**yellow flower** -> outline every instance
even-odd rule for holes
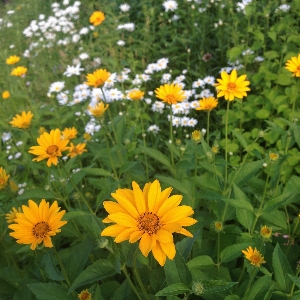
[[[87,290],[89,289],[86,289],[82,291],[80,292],[82,293],[78,294],[78,298],[81,300],[92,300],[92,294]]]
[[[250,261],[251,264],[257,267],[260,267],[260,263],[261,264],[265,263],[264,258],[260,252],[255,248],[253,251],[253,249],[250,245],[246,250],[242,250],[242,251],[245,255],[246,259]]]
[[[132,100],[141,100],[144,96],[145,93],[141,91],[138,89],[134,89],[130,91],[127,95],[127,97],[131,99]]]
[[[194,142],[199,143],[201,139],[201,132],[198,130],[194,130],[192,133],[192,138]]]
[[[11,76],[18,76],[20,77],[26,74],[27,72],[27,68],[22,66],[21,66],[14,68],[11,72]]]
[[[46,132],[44,132],[38,139],[37,137],[37,142],[40,146],[32,146],[28,152],[32,154],[36,155],[39,157],[33,159],[33,161],[37,161],[38,162],[45,159],[48,159],[47,164],[49,168],[52,164],[57,165],[59,156],[62,156],[62,151],[68,150],[67,144],[69,143],[69,140],[65,139],[66,140],[62,140],[61,136],[61,132],[59,129],[55,129],[50,131],[50,134]]]
[[[203,110],[210,111],[216,107],[217,107],[218,103],[218,100],[213,97],[207,97],[209,98],[204,98],[200,100],[199,101],[199,107],[196,108],[196,110]]]
[[[8,99],[10,96],[10,92],[6,90],[6,92],[5,90],[2,94],[2,98],[4,99]]]
[[[78,133],[77,129],[74,127],[70,128],[65,128],[62,132],[63,139],[67,139],[70,140],[76,138]]]
[[[91,136],[89,133],[84,133],[84,135],[83,136],[86,141],[90,141],[92,137]]]
[[[221,74],[222,79],[217,79],[218,83],[215,84],[216,88],[218,91],[217,98],[224,96],[226,100],[233,101],[235,97],[240,99],[244,98],[242,97],[247,95],[246,91],[250,91],[250,87],[246,87],[250,84],[250,82],[245,80],[247,75],[243,75],[239,77],[237,77],[237,72],[234,68],[229,76],[224,70]]]
[[[15,222],[16,216],[16,214],[21,212],[21,208],[15,209],[17,208],[12,207],[12,209],[9,213],[5,215],[5,218],[7,223],[11,223]]]
[[[5,188],[7,184],[8,180],[10,176],[11,175],[6,175],[6,172],[4,168],[0,167],[0,190]]]
[[[261,236],[265,239],[269,239],[271,237],[272,233],[272,227],[269,227],[265,225],[262,228],[261,226],[260,232]]]
[[[217,232],[221,232],[223,230],[223,226],[222,222],[218,221],[215,221],[214,224],[214,228]]]
[[[110,236],[115,238],[114,242],[119,243],[129,239],[130,244],[140,240],[139,247],[143,255],[147,257],[151,250],[154,257],[162,267],[166,263],[166,257],[172,260],[175,256],[176,252],[172,233],[176,232],[191,237],[193,235],[182,226],[190,226],[198,222],[190,217],[194,212],[190,206],[179,206],[182,199],[182,195],[177,195],[169,196],[173,188],[168,188],[162,191],[159,181],[157,179],[152,183],[147,183],[142,190],[136,182],[132,182],[132,190],[128,189],[119,189],[110,195],[118,202],[110,201],[104,201],[103,206],[110,215],[102,221],[105,223],[115,223],[102,231],[101,236]]]
[[[15,64],[20,60],[20,57],[15,55],[11,56],[6,59],[6,64],[10,65]]]
[[[33,115],[30,110],[26,113],[25,111],[22,111],[21,115],[18,115],[18,114],[14,117],[12,121],[9,122],[12,126],[21,129],[27,129],[31,124],[31,120],[33,116]]]
[[[44,133],[45,131],[46,133],[46,131],[45,127],[41,126],[39,129],[39,133],[40,135]]]
[[[77,145],[75,145],[72,143],[70,143],[69,152],[67,155],[68,157],[69,155],[71,159],[72,158],[78,155],[82,155],[84,153],[82,152],[87,152],[86,148],[85,150],[86,143],[81,143]]]
[[[166,84],[161,86],[155,90],[156,97],[160,99],[164,102],[166,102],[169,104],[175,104],[184,100],[186,97],[184,92],[180,86],[176,84]]]
[[[213,153],[216,154],[219,152],[219,146],[217,145],[213,146],[212,145],[212,149],[211,147]]]
[[[102,101],[98,103],[93,107],[91,106],[88,107],[89,112],[94,116],[100,118],[98,117],[102,117],[107,109],[108,109],[109,105],[110,104],[106,104],[106,106]]]
[[[88,81],[84,83],[90,86],[92,86],[96,88],[100,86],[100,87],[104,85],[104,84],[111,75],[106,69],[98,69],[92,73],[88,74],[86,77]]]
[[[50,203],[42,199],[39,206],[32,200],[28,200],[28,206],[22,205],[23,213],[16,213],[16,217],[13,221],[17,224],[12,224],[7,226],[14,231],[9,234],[16,239],[18,244],[31,244],[31,249],[34,250],[36,249],[37,245],[43,242],[44,246],[49,248],[53,247],[51,237],[62,231],[60,228],[68,222],[66,221],[61,221],[61,219],[65,213],[65,210],[59,212],[60,208],[56,200],[49,208]]]
[[[101,11],[97,11],[93,12],[89,19],[90,23],[91,23],[95,26],[98,26],[99,25],[105,20],[105,16],[103,12]]]
[[[291,57],[291,59],[286,62],[286,64],[285,69],[286,69],[292,73],[293,73],[292,76],[300,77],[300,54],[298,54],[298,57]]]
[[[279,157],[280,156],[276,153],[269,153],[269,159],[272,161],[277,161]]]

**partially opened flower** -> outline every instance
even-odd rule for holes
[[[192,238],[192,233],[182,227],[194,225],[197,221],[190,217],[194,212],[190,206],[179,206],[182,199],[182,195],[176,195],[170,196],[172,188],[162,190],[159,181],[155,180],[154,182],[146,184],[142,191],[136,182],[132,182],[132,190],[128,189],[119,189],[110,195],[118,202],[110,201],[104,201],[103,205],[109,214],[103,221],[105,223],[115,223],[102,231],[101,236],[110,236],[115,238],[114,242],[119,243],[129,239],[130,244],[140,240],[139,247],[143,255],[147,257],[151,250],[154,257],[162,267],[166,263],[166,257],[172,260],[175,256],[176,252],[172,233],[176,232]]]
[[[218,92],[217,96],[218,98],[224,96],[226,100],[233,101],[235,97],[241,99],[245,96],[247,96],[247,91],[250,91],[250,88],[247,86],[250,85],[250,82],[245,80],[247,76],[248,75],[243,75],[239,77],[237,77],[237,72],[234,68],[234,70],[232,70],[231,74],[227,74],[224,70],[221,74],[221,79],[217,79],[218,83],[215,84],[216,88]]]
[[[89,112],[94,116],[99,118],[103,116],[106,110],[108,109],[109,105],[110,104],[106,104],[106,106],[102,101],[98,103],[94,106],[93,107],[91,106],[88,107]]]
[[[49,168],[52,164],[57,165],[58,161],[58,157],[62,156],[62,152],[68,150],[67,144],[69,143],[69,139],[62,139],[61,131],[58,129],[54,129],[56,130],[51,130],[50,133],[44,132],[38,139],[37,137],[37,142],[40,146],[32,146],[28,152],[32,154],[36,155],[39,157],[33,159],[33,161],[37,161],[38,162],[45,159],[48,159],[47,164]]]
[[[185,93],[184,92],[181,87],[177,84],[166,84],[161,86],[155,90],[156,97],[165,102],[169,104],[177,104],[177,102],[179,102],[183,101],[186,97]]]
[[[85,152],[87,152],[86,148],[85,150],[86,143],[80,143],[76,145],[75,145],[72,143],[70,143],[69,152],[67,155],[68,157],[69,155],[71,159],[72,158],[78,155],[82,155]]]
[[[20,60],[20,57],[15,55],[11,56],[6,59],[6,64],[10,65],[15,64]]]
[[[298,54],[298,56],[291,57],[291,59],[286,62],[286,64],[285,69],[286,69],[292,73],[292,76],[300,77],[300,54]]]
[[[27,129],[31,124],[31,120],[33,116],[33,115],[30,110],[26,113],[25,111],[22,111],[21,115],[18,115],[18,114],[14,117],[12,121],[9,122],[12,126],[21,129]]]
[[[131,90],[129,93],[128,91],[127,97],[131,99],[132,100],[136,100],[134,101],[141,100],[143,98],[145,93],[141,91],[138,89],[135,89]]]
[[[106,69],[98,69],[91,73],[86,76],[86,77],[88,81],[84,83],[90,86],[92,86],[96,88],[98,87],[102,87],[111,75]]]
[[[5,90],[2,94],[2,98],[4,99],[8,99],[10,96],[10,92],[6,90],[6,92]]]
[[[260,263],[261,264],[265,263],[264,258],[260,252],[255,248],[253,249],[250,245],[246,250],[242,250],[242,251],[245,255],[245,258],[253,265],[257,267],[260,267]]]
[[[97,11],[93,12],[89,19],[90,23],[91,23],[95,26],[98,26],[99,25],[105,20],[105,16],[103,12],[101,11]]]
[[[218,103],[218,100],[213,97],[207,97],[209,98],[204,98],[200,100],[199,101],[199,106],[195,108],[197,109],[195,110],[201,110],[210,111],[216,107],[217,107]]]
[[[27,68],[22,66],[21,66],[14,68],[11,72],[11,76],[16,76],[20,77],[26,74],[27,72]]]
[[[0,167],[0,190],[5,188],[7,184],[8,180],[10,176],[11,175],[6,175],[6,172],[4,168]]]
[[[16,214],[21,212],[21,208],[20,207],[17,209],[14,207],[12,207],[12,210],[8,213],[5,215],[5,218],[7,223],[11,223],[15,222],[16,216]]]
[[[7,226],[14,231],[9,234],[13,237],[18,240],[16,242],[20,244],[31,244],[31,249],[34,250],[36,249],[37,245],[43,242],[44,246],[49,248],[53,247],[51,237],[56,235],[57,233],[61,232],[61,227],[67,223],[67,221],[62,221],[61,219],[65,213],[65,210],[61,211],[56,200],[52,203],[51,207],[48,201],[47,203],[43,198],[38,206],[33,200],[28,200],[28,206],[22,205],[23,213],[16,213],[16,217],[14,220],[15,224]]]
[[[260,230],[260,234],[265,240],[266,238],[266,240],[270,238],[272,234],[272,227],[269,227],[265,225],[263,227],[262,226]]]
[[[77,129],[74,127],[70,128],[65,128],[62,132],[62,136],[65,140],[66,139],[70,140],[76,138],[78,133]]]

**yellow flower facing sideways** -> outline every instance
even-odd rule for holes
[[[200,100],[199,101],[199,106],[195,109],[197,110],[201,110],[210,111],[216,107],[217,107],[218,103],[218,100],[213,97],[207,97],[209,98],[204,98]]]
[[[97,11],[93,12],[89,19],[90,23],[91,23],[95,26],[98,26],[99,25],[105,20],[105,16],[103,12],[101,11]]]
[[[128,91],[127,97],[132,100],[137,101],[143,99],[145,93],[141,91],[138,89],[135,89],[131,90],[129,93]]]
[[[98,87],[102,87],[111,75],[106,69],[98,69],[91,73],[86,76],[87,80],[87,82],[83,82],[86,84],[90,86],[92,86],[96,88]]]
[[[26,74],[28,69],[26,67],[21,66],[14,68],[11,72],[11,76],[15,76],[20,77]]]
[[[19,56],[18,56],[15,55],[11,56],[6,59],[6,64],[10,65],[15,64],[18,62],[19,62],[20,58]]]
[[[181,87],[177,84],[166,84],[161,86],[155,90],[156,97],[164,102],[168,103],[169,104],[175,104],[182,101],[186,98],[185,94]]]
[[[136,182],[132,181],[132,189],[119,189],[110,195],[117,201],[104,201],[103,206],[110,215],[102,221],[105,223],[115,223],[102,231],[101,236],[110,236],[115,238],[114,240],[117,244],[128,239],[130,243],[134,243],[140,240],[139,247],[142,253],[146,258],[151,251],[154,257],[162,267],[166,263],[166,257],[172,260],[175,256],[176,252],[172,234],[176,232],[192,238],[194,236],[187,230],[183,227],[194,225],[197,221],[189,216],[194,213],[192,207],[183,205],[179,206],[182,199],[182,195],[174,195],[170,196],[172,188],[162,190],[159,181],[155,180],[154,182],[146,184],[142,190]]]
[[[5,169],[1,167],[0,168],[0,190],[5,188],[7,184],[8,180],[10,176],[11,175],[7,175]]]
[[[16,221],[14,221],[16,218],[16,214],[21,212],[21,208],[16,209],[15,207],[12,207],[12,209],[9,213],[5,215],[5,218],[7,223],[12,223]]]
[[[264,258],[260,252],[255,248],[253,249],[250,245],[246,250],[242,250],[243,254],[244,254],[246,259],[253,265],[257,267],[260,267],[261,264],[265,263]]]
[[[58,157],[62,156],[62,152],[68,150],[67,144],[69,143],[69,139],[62,139],[61,131],[58,129],[54,129],[56,130],[51,130],[50,133],[45,132],[38,138],[37,139],[38,146],[32,146],[28,152],[32,154],[36,155],[39,157],[33,159],[33,161],[37,161],[38,162],[42,160],[47,159],[47,165],[49,168],[52,164],[57,165],[58,161]]]
[[[57,201],[54,201],[51,207],[48,201],[47,203],[43,198],[38,206],[33,200],[28,200],[28,206],[22,204],[22,213],[17,212],[14,220],[15,224],[7,226],[14,231],[9,234],[16,239],[18,244],[30,244],[32,251],[36,249],[37,245],[43,242],[43,246],[51,248],[53,246],[51,238],[61,231],[60,227],[61,227],[67,223],[67,221],[62,221],[61,219],[65,213],[65,210],[60,211]]]
[[[232,70],[231,74],[227,74],[224,70],[221,74],[221,79],[217,79],[218,83],[215,84],[216,88],[218,92],[217,96],[218,98],[224,96],[225,100],[232,101],[233,101],[235,97],[241,99],[245,96],[247,96],[247,91],[250,91],[250,88],[247,86],[250,85],[250,82],[245,80],[247,76],[248,75],[243,75],[239,77],[237,77],[237,72],[234,68],[234,70]]]
[[[98,103],[93,107],[91,106],[88,107],[89,112],[94,116],[98,118],[102,117],[107,109],[108,109],[109,105],[110,104],[106,104],[106,106],[102,101]]]
[[[80,143],[76,145],[75,145],[72,143],[70,143],[69,152],[67,155],[68,157],[69,155],[71,159],[72,158],[78,155],[82,155],[85,152],[87,152],[86,148],[85,150],[86,143]]]
[[[22,111],[21,115],[18,115],[18,114],[14,117],[12,121],[9,122],[12,126],[21,129],[27,129],[31,124],[31,120],[34,115],[29,110],[27,113],[24,111]]]
[[[291,59],[286,62],[286,64],[285,69],[286,69],[292,73],[292,76],[300,77],[300,54],[298,54],[298,56],[291,57]]]
[[[78,133],[77,129],[74,127],[70,128],[65,128],[62,132],[62,136],[65,140],[66,139],[70,140],[76,138]]]

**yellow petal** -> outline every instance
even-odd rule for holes
[[[144,232],[142,231],[136,231],[134,232],[130,235],[129,242],[132,243],[136,242],[138,240],[143,236]]]
[[[170,260],[174,259],[174,258],[176,254],[176,249],[174,243],[167,244],[161,243],[160,244],[160,245],[163,251]]]
[[[152,250],[154,242],[153,243],[153,239],[155,241],[148,233],[144,233],[140,241],[139,246],[140,249],[142,253],[146,258],[151,250]]]
[[[154,209],[156,204],[159,200],[161,195],[161,189],[160,184],[158,180],[155,180],[151,185],[149,189],[148,196],[148,209],[151,213]]]
[[[128,214],[124,213],[117,213],[113,214],[110,214],[109,217],[110,219],[120,225],[127,227],[136,227],[137,225],[137,221],[132,217]]]
[[[135,202],[135,204],[140,215],[144,213],[145,213],[146,209],[146,205],[144,197],[144,195],[138,184],[134,181],[133,180],[132,185]]]
[[[129,239],[130,235],[134,232],[135,232],[139,230],[136,226],[136,228],[129,228],[123,231],[116,237],[114,241],[117,243],[119,243]]]
[[[171,233],[168,231],[160,229],[161,230],[158,230],[155,234],[156,237],[159,242],[164,243],[173,243],[173,237],[172,233]]]
[[[182,196],[180,195],[173,195],[164,201],[158,210],[157,215],[160,217],[164,216],[167,212],[173,208],[177,207],[180,203],[182,200]]]
[[[122,232],[128,228],[129,227],[122,226],[117,224],[113,224],[115,225],[112,225],[106,228],[101,232],[101,236],[108,236],[115,237],[117,236]]]
[[[179,233],[189,237],[193,237],[193,235],[187,230],[184,228],[180,228],[182,229],[176,232]]]
[[[117,200],[117,201],[122,207],[125,210],[134,218],[138,218],[139,214],[135,206],[126,198],[120,193],[112,193],[111,196]]]
[[[193,214],[193,211],[191,207],[189,206],[178,206],[168,211],[165,215],[161,217],[161,220],[160,220],[162,224],[175,223],[181,219],[189,216]]]
[[[154,257],[158,262],[161,266],[165,266],[164,265],[166,261],[166,255],[162,249],[161,248],[160,243],[156,243],[156,245],[157,246],[153,247],[152,252]]]

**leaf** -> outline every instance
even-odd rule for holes
[[[255,112],[255,116],[260,119],[267,119],[270,115],[270,111],[265,109],[261,109]]]
[[[257,280],[251,287],[251,288],[244,299],[247,300],[260,300],[264,297],[272,284],[272,281],[270,276],[265,275]]]
[[[252,205],[248,202],[242,199],[232,199],[222,198],[223,201],[236,208],[245,209],[251,211],[253,211],[253,209]]]
[[[28,284],[27,286],[35,295],[39,300],[74,300],[73,296],[67,294],[67,290],[63,287],[57,284],[53,283],[36,283],[32,284]]]
[[[83,179],[86,174],[84,171],[80,170],[80,171],[75,173],[71,175],[68,184],[67,182],[66,188],[65,190],[67,195],[74,189],[74,185],[75,186]]]
[[[300,278],[292,275],[290,274],[288,274],[289,277],[298,288],[300,288]]]
[[[33,199],[38,199],[40,202],[40,199],[46,199],[48,200],[57,198],[52,191],[48,191],[44,189],[37,188],[32,190],[26,191],[21,195],[17,196],[16,199],[20,201],[24,200]]]
[[[250,210],[244,209],[236,208],[236,212],[237,218],[240,224],[250,231],[252,229],[254,218],[255,217],[253,212],[249,211]]]
[[[86,268],[74,281],[69,290],[68,293],[70,293],[80,286],[88,284],[93,282],[98,281],[113,275],[117,272],[116,271],[108,260],[104,259],[99,259],[91,265]]]
[[[184,258],[186,262],[191,251],[195,241],[197,238],[200,232],[200,228],[194,235],[193,233],[193,238],[187,237],[182,240],[176,244],[176,247],[181,254],[183,258]],[[198,241],[199,243],[199,240]]]
[[[185,284],[181,283],[176,283],[178,284],[173,284],[163,289],[154,295],[157,297],[162,296],[174,295],[183,294],[191,291]]]
[[[190,260],[187,264],[188,267],[191,272],[194,270],[199,270],[209,268],[215,265],[215,264],[210,256],[206,255],[202,255],[194,258]]]
[[[216,177],[215,179],[213,176],[213,175],[207,172],[205,172],[205,173],[201,175],[196,177],[196,182],[195,182],[198,187],[204,190],[208,189],[218,191],[220,191],[219,182]]]
[[[266,214],[264,214],[260,217],[263,219],[274,225],[275,225],[283,229],[287,230],[287,223],[286,216],[284,212],[279,210],[275,210],[275,211],[270,212]]]
[[[246,139],[244,138],[240,132],[236,129],[235,129],[231,131],[235,137],[239,140],[240,144],[242,145],[245,150],[247,150],[248,147]]]
[[[236,282],[226,282],[222,280],[202,280],[201,282],[204,288],[204,290],[203,294],[214,293],[216,293],[230,288],[236,284],[238,283]]]
[[[282,251],[278,243],[277,244],[273,253],[273,260],[272,258],[273,264],[273,268],[276,281],[280,290],[284,292],[289,292],[291,288],[292,284],[292,280],[287,276],[289,274],[293,274],[292,270],[286,257]]]
[[[112,176],[112,173],[101,168],[83,168],[82,170],[87,174],[85,175],[101,176]]]
[[[49,251],[47,251],[43,257],[41,262],[41,266],[45,275],[50,279],[52,280],[59,281],[64,280],[60,273],[53,264],[53,253]]]
[[[172,187],[180,192],[188,195],[190,194],[190,190],[183,185],[182,182],[172,178],[173,177],[169,177],[161,175],[156,175],[155,177],[160,181]]]
[[[126,172],[132,168],[138,163],[136,162],[127,162],[123,164],[120,169],[120,175]]]
[[[223,263],[231,261],[242,255],[242,250],[244,250],[250,245],[247,243],[242,243],[233,245],[227,247],[222,251],[220,256]]]
[[[283,86],[287,86],[292,84],[292,76],[290,76],[290,73],[282,73],[277,76],[277,78],[276,83]]]

